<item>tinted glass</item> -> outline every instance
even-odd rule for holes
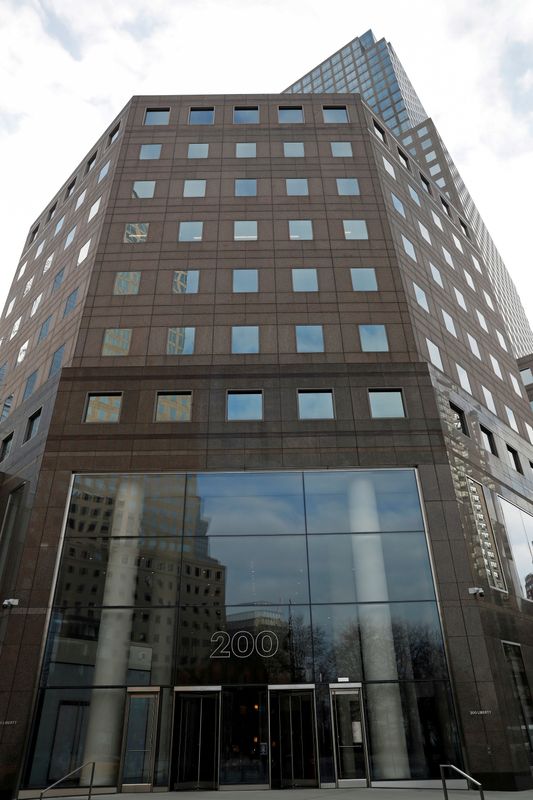
[[[308,183],[307,179],[303,178],[297,178],[293,179],[286,179],[286,187],[287,195],[292,196],[306,196],[309,194]]]
[[[236,149],[235,154],[237,158],[256,157],[256,142],[246,142],[244,143],[236,143],[235,147]]]
[[[302,107],[280,107],[278,110],[278,123],[304,123],[304,116]]]
[[[283,142],[284,154],[285,157],[304,157],[305,155],[304,142]]]
[[[240,354],[247,353],[259,353],[259,330],[258,326],[233,326],[231,332],[231,352]]]
[[[147,109],[145,113],[144,125],[168,125],[170,113],[170,109]]]
[[[256,179],[235,179],[235,196],[257,196],[257,183]]]
[[[190,143],[188,146],[188,159],[201,158],[208,158],[209,148],[209,143]]]
[[[361,344],[361,348],[363,352],[385,352],[389,350],[386,328],[385,325],[358,325]]]
[[[352,287],[354,291],[377,291],[378,287],[374,268],[351,268],[350,273],[351,273]]]
[[[405,413],[401,391],[389,390],[380,390],[369,391],[369,398],[372,418],[391,418],[404,417]]]
[[[298,391],[298,410],[300,419],[334,419],[333,399],[333,394],[329,391],[314,392],[312,391]]]
[[[179,227],[179,232],[178,241],[193,242],[202,240],[203,230],[203,222],[199,221],[194,221],[190,222],[180,222]]]
[[[190,421],[191,413],[192,397],[190,393],[171,393],[163,392],[157,394],[156,413],[155,417],[157,422],[185,422]]]
[[[258,292],[258,271],[254,269],[243,269],[241,270],[233,270],[233,292]]]
[[[214,108],[210,107],[204,108],[191,108],[189,115],[189,124],[214,124],[214,114],[215,116]]]
[[[298,353],[311,353],[324,351],[324,343],[323,330],[321,325],[295,325],[296,343],[296,348]]]
[[[342,106],[333,107],[333,106],[328,107],[324,106],[323,109],[323,116],[324,122],[329,123],[335,123],[337,124],[346,123],[349,121],[346,107]]]
[[[313,240],[313,226],[311,220],[289,220],[289,236],[290,240]]]
[[[336,181],[338,194],[342,196],[343,195],[351,196],[360,194],[358,180],[355,178],[337,178]]]
[[[263,416],[263,402],[262,393],[258,392],[246,393],[248,392],[228,392],[227,397],[227,417],[228,421],[252,420],[262,420]]]
[[[331,153],[333,157],[352,157],[352,146],[350,142],[331,142]]]
[[[140,160],[154,160],[160,158],[161,154],[162,144],[142,144],[140,150],[140,154],[139,156]]]
[[[343,220],[345,238],[348,240],[364,240],[369,239],[366,221],[362,220]]]
[[[154,196],[156,182],[151,180],[143,180],[141,181],[134,181],[132,188],[132,198],[136,199],[151,198]]]
[[[205,197],[206,191],[206,180],[201,179],[199,180],[184,180],[183,195],[185,197]]]
[[[318,291],[317,269],[313,268],[306,268],[302,269],[292,269],[292,277],[293,291],[298,292],[313,291]]]
[[[235,107],[233,113],[233,120],[234,124],[252,124],[259,123],[259,111],[258,107]]]

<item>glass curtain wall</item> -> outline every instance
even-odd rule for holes
[[[173,686],[265,686],[276,684],[315,684],[320,782],[335,781],[329,686],[340,678],[363,683],[371,780],[437,778],[439,761],[460,762],[444,651],[414,469],[355,471],[117,475],[79,475],[74,482],[42,676],[40,696],[26,785],[43,787],[85,761],[97,760],[96,783],[110,787],[119,784],[124,773],[124,721],[128,687],[159,687],[158,748],[153,763],[153,784],[168,786]]]

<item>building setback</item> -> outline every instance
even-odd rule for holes
[[[17,601],[0,611],[0,748],[2,796],[31,795],[86,762],[95,762],[95,783],[102,787],[184,788],[403,785],[437,780],[439,763],[455,763],[492,787],[532,787],[531,700],[533,649],[530,597],[532,507],[533,418],[488,269],[459,198],[445,195],[424,165],[398,141],[358,94],[133,97],[32,226],[0,324],[2,373],[0,597]],[[90,769],[84,768],[70,785],[86,785]]]

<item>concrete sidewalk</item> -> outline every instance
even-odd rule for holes
[[[151,800],[215,800],[217,796],[222,800],[412,800],[441,800],[443,796],[442,788],[429,789],[399,788],[352,788],[348,789],[303,789],[281,790],[223,790],[218,793],[212,791],[158,792],[150,793]],[[503,791],[484,791],[486,800],[533,800],[533,791],[528,790],[519,792]],[[140,800],[149,793],[129,792],[116,794],[93,794],[94,800]],[[449,788],[449,800],[476,800],[479,796],[478,791]],[[72,796],[72,800],[80,800],[84,795]],[[70,800],[64,794],[60,800]]]

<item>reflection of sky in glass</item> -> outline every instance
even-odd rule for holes
[[[517,588],[522,596],[526,598],[525,580],[528,575],[533,573],[533,517],[499,496],[499,500],[502,510],[506,529],[513,557],[514,564],[515,580],[518,584]]]
[[[255,269],[237,269],[233,271],[233,292],[258,292],[258,271]]]
[[[364,352],[385,352],[389,350],[387,335],[385,325],[359,325],[359,331],[361,343],[361,347]]]
[[[318,291],[317,270],[314,268],[303,268],[299,269],[292,269],[292,275],[293,291]]]
[[[296,336],[297,352],[304,353],[323,352],[324,346],[323,330],[321,325],[296,325]]]
[[[233,393],[229,392],[227,396],[227,419],[231,421],[240,420],[261,420],[263,415],[262,404],[262,393]]]
[[[259,352],[259,328],[256,326],[233,326],[231,334],[231,352],[239,354],[254,353]]]
[[[298,394],[298,406],[300,419],[334,419],[333,402],[332,392],[308,392],[300,391]]]
[[[405,416],[401,391],[369,391],[369,397],[372,417],[377,418],[392,418]]]

